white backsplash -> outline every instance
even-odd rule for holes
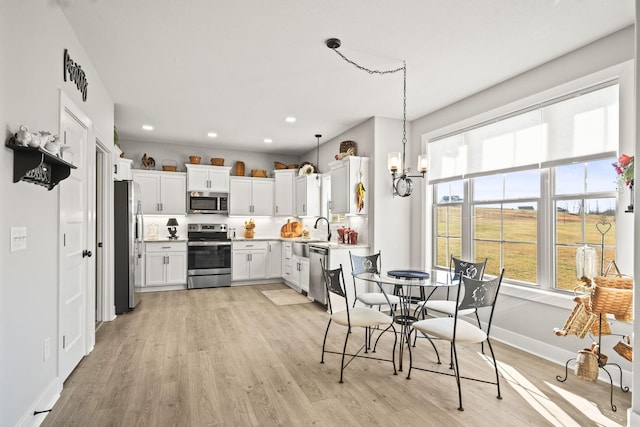
[[[244,223],[252,218],[255,223],[255,238],[280,237],[281,227],[286,224],[288,220],[301,222],[310,233],[310,238],[314,239],[325,240],[327,236],[326,222],[322,219],[318,224],[318,229],[313,229],[317,217],[307,218],[287,217],[230,217],[226,215],[214,214],[200,214],[186,216],[174,215],[170,216],[158,215],[145,215],[144,222],[144,238],[148,240],[148,232],[150,224],[157,224],[159,231],[158,239],[166,239],[169,235],[166,224],[169,218],[176,218],[178,222],[177,231],[178,238],[187,238],[188,224],[193,223],[220,224],[227,224],[229,229],[235,229],[237,237],[243,237]],[[330,223],[331,241],[337,242],[338,237],[337,229],[344,226],[356,230],[358,234],[358,243],[368,243],[367,233],[368,227],[367,217],[362,216],[347,216],[343,223]]]

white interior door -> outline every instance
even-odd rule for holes
[[[87,308],[88,294],[95,289],[95,275],[93,275],[92,260],[87,251],[93,251],[88,244],[93,240],[89,234],[88,177],[88,152],[93,156],[94,151],[88,119],[84,118],[80,111],[75,111],[70,102],[66,103],[62,97],[60,137],[64,144],[70,147],[73,154],[73,162],[77,169],[72,169],[70,177],[59,184],[60,207],[60,282],[59,286],[60,304],[59,353],[59,379],[64,382],[87,352],[88,332],[87,324],[94,321],[88,318]]]

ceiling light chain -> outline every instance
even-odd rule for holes
[[[418,162],[418,169],[421,175],[409,175],[411,169],[406,167],[406,159],[405,161],[407,139],[406,132],[407,89],[407,72],[406,61],[403,60],[403,66],[395,69],[387,70],[372,70],[360,65],[344,56],[341,52],[337,50],[341,45],[341,40],[333,38],[326,40],[326,45],[343,59],[357,68],[371,74],[375,74],[382,75],[395,73],[401,71],[403,72],[403,133],[402,142],[403,148],[401,158],[397,159],[398,153],[391,153],[389,156],[389,169],[392,175],[393,196],[398,195],[405,197],[411,194],[413,186],[410,177],[419,177],[423,178],[427,168],[427,164],[426,156],[420,155]],[[398,166],[402,169],[398,175]],[[400,160],[399,165],[394,160]],[[393,165],[391,160],[394,159]]]

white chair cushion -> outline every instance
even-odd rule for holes
[[[387,324],[391,324],[393,320],[391,316],[387,315],[380,311],[374,309],[362,307],[357,307],[349,309],[350,318],[352,327],[362,327],[377,326]],[[341,325],[348,326],[347,311],[345,310],[333,314],[331,317],[332,320]]]
[[[438,317],[415,322],[412,326],[417,330],[423,332],[429,336],[451,341],[453,340],[453,329],[455,319],[452,317]],[[485,341],[487,337],[486,333],[476,326],[463,320],[458,319],[457,326],[456,343],[479,343]]]
[[[452,317],[455,313],[456,305],[456,301],[446,300],[430,300],[425,302],[423,301],[419,302],[417,306],[423,306],[427,311],[432,310],[446,314]],[[472,309],[463,309],[458,312],[459,315],[466,315],[471,314],[476,310]]]
[[[357,300],[363,303],[363,304],[371,306],[388,305],[387,299],[386,299],[384,294],[380,292],[376,292],[372,293],[365,293],[357,295]],[[395,295],[387,295],[390,303],[393,305],[400,303],[400,298]]]

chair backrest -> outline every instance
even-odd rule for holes
[[[380,273],[381,269],[381,253],[379,252],[375,254],[365,256],[353,255],[350,250],[349,252],[352,270],[352,274],[358,274],[366,272],[371,273]]]
[[[334,312],[333,301],[331,297],[332,293],[337,295],[343,299],[348,313],[349,307],[346,291],[344,284],[344,277],[341,263],[339,268],[335,269],[326,269],[323,260],[320,260],[322,268],[327,295],[328,307],[331,314]]]
[[[375,254],[364,256],[354,255],[349,250],[350,259],[351,263],[354,292],[354,299],[353,303],[355,308],[356,299],[358,294],[357,289],[357,281],[356,274],[365,273],[374,273],[379,274],[381,271],[381,251]]]
[[[485,280],[479,279],[474,279],[464,275],[460,279],[460,285],[458,288],[457,305],[455,317],[457,323],[458,311],[468,309],[478,309],[486,307],[491,307],[487,331],[488,336],[498,294],[504,273],[503,268],[500,275],[492,279]]]
[[[458,281],[460,276],[461,275],[469,277],[473,279],[482,279],[484,274],[485,267],[488,259],[486,257],[484,261],[478,262],[473,262],[467,261],[457,258],[452,255],[450,261],[450,276],[452,281]]]

